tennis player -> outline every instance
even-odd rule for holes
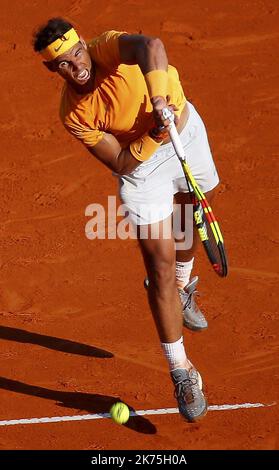
[[[38,30],[34,37],[34,50],[40,53],[44,64],[52,72],[58,73],[65,82],[62,94],[60,113],[65,128],[83,144],[93,156],[104,163],[118,177],[121,199],[129,211],[130,219],[137,228],[138,238],[149,280],[148,295],[150,305],[161,343],[162,348],[168,362],[180,412],[190,423],[200,418],[207,412],[207,403],[203,392],[199,373],[186,356],[182,331],[183,324],[192,330],[201,330],[207,327],[207,321],[197,306],[194,297],[198,278],[190,279],[194,258],[196,237],[190,249],[175,251],[175,236],[164,237],[165,225],[171,226],[174,200],[179,204],[185,205],[190,202],[187,193],[187,186],[181,166],[166,132],[169,121],[162,118],[162,108],[167,107],[176,114],[176,124],[193,174],[209,201],[218,182],[218,177],[210,150],[204,125],[193,105],[186,100],[176,69],[169,64],[163,43],[160,39],[114,31],[107,31],[87,44],[70,23],[60,18],[53,18]],[[187,232],[187,217],[182,220],[183,230]],[[152,235],[156,226],[156,238]]]

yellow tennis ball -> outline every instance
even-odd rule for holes
[[[130,414],[129,409],[127,405],[121,402],[116,402],[118,403],[113,404],[110,410],[110,414],[112,419],[118,424],[124,424],[128,421]]]

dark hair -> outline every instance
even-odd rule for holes
[[[51,18],[47,23],[47,24],[40,27],[37,32],[35,32],[33,39],[33,45],[35,52],[40,52],[57,39],[62,36],[73,27],[70,23],[62,18],[57,17],[55,18]]]

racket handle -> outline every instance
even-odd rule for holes
[[[170,120],[169,129],[169,134],[173,145],[178,157],[182,160],[185,160],[185,154],[179,135],[175,125],[174,118],[174,114],[167,108],[163,108],[162,112],[163,116],[164,119],[168,119]]]

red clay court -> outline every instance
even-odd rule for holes
[[[278,101],[278,4],[276,0],[178,1],[174,4],[167,1],[121,0],[51,0],[44,2],[15,0],[1,7],[1,81],[2,99],[0,180],[1,314],[1,368],[0,393],[1,421],[107,413],[112,403],[120,399],[136,410],[165,409],[177,407],[172,386],[143,288],[144,268],[136,240],[88,240],[85,236],[85,208],[92,203],[107,204],[107,196],[117,193],[116,182],[111,173],[64,131],[57,115],[62,81],[46,71],[31,47],[32,31],[50,17],[60,15],[70,18],[87,40],[109,29],[159,36],[165,44],[170,62],[178,68],[186,95],[199,111],[206,123],[211,146],[221,180],[214,206],[224,234],[230,265],[229,278],[220,280],[211,270],[201,247],[194,271],[200,278],[200,304],[209,320],[209,329],[201,334],[185,331],[185,343],[190,358],[202,374],[209,405],[274,404],[255,408],[211,410],[199,424],[188,424],[177,414],[146,415],[130,419],[127,426],[118,426],[109,419],[6,425],[0,427],[0,449],[7,449],[234,449],[278,449],[279,340],[278,335],[278,207],[275,203],[278,169],[277,121],[279,108]]]

